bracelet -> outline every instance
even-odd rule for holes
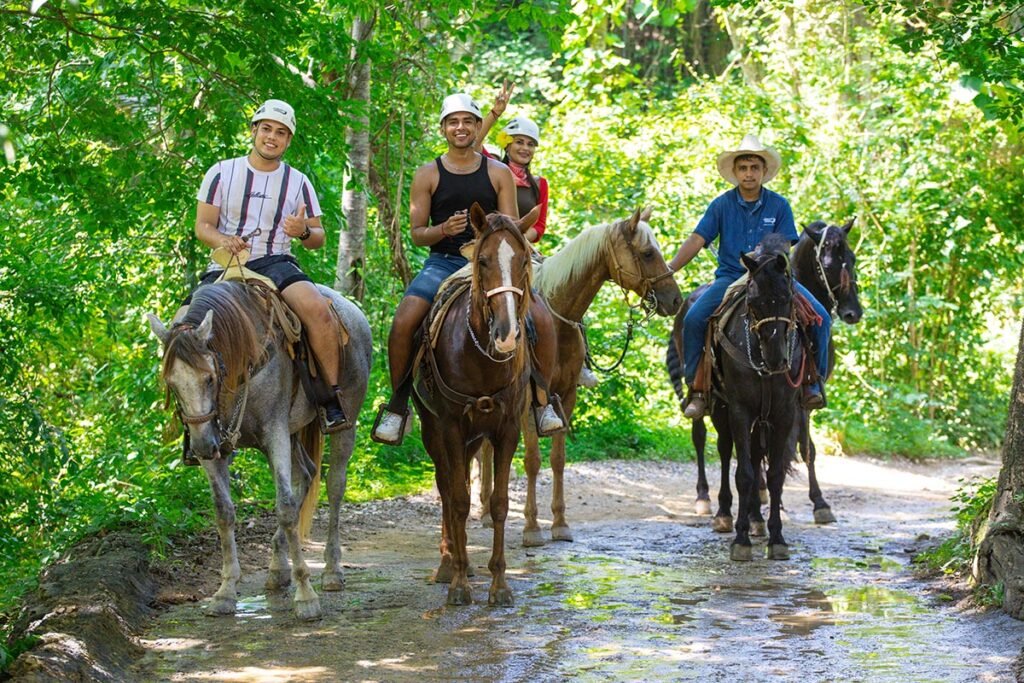
[[[450,237],[446,231],[445,230],[446,221],[444,222],[437,227],[439,227],[442,234],[443,238]]]
[[[304,241],[310,238],[311,234],[310,226],[306,225],[304,231],[298,237],[299,241]]]

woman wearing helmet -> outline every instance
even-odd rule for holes
[[[545,178],[532,175],[530,165],[540,141],[539,126],[526,116],[517,116],[507,123],[498,134],[497,141],[504,153],[501,161],[507,165],[513,173],[517,190],[517,199],[520,216],[525,215],[536,206],[540,206],[540,215],[535,225],[524,234],[531,243],[537,243],[545,231],[548,203],[548,184]],[[492,156],[482,145],[492,127],[503,113],[515,85],[506,81],[496,97],[491,110],[484,118],[476,144],[476,149],[486,155]]]

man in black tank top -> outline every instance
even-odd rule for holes
[[[382,443],[396,445],[401,442],[408,423],[408,401],[411,389],[411,365],[416,334],[427,314],[442,281],[468,263],[458,249],[474,237],[468,226],[468,211],[474,202],[479,203],[486,213],[497,211],[515,218],[518,214],[515,181],[506,165],[475,152],[474,144],[482,122],[479,106],[467,95],[459,93],[445,98],[440,115],[440,126],[448,147],[446,153],[417,169],[410,189],[410,221],[412,241],[416,246],[430,246],[430,254],[421,271],[410,284],[396,311],[388,342],[389,368],[393,394],[388,404],[380,407],[372,438]],[[537,316],[538,337],[550,344],[552,360],[554,339],[550,316],[546,309]],[[556,431],[564,426],[550,406],[546,406],[543,414],[550,429],[541,428],[542,432]],[[537,356],[548,355],[540,350],[539,342],[535,351]]]

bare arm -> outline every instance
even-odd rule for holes
[[[480,152],[490,130],[504,112],[515,86],[506,80],[503,84],[502,88],[496,97],[491,109],[484,117],[480,131],[474,143],[474,150]]]
[[[290,237],[299,239],[308,227],[310,234],[308,238],[299,242],[307,249],[317,249],[325,243],[325,231],[321,223],[321,218],[318,216],[306,218],[306,208],[304,203],[300,203],[294,215],[285,216],[283,225],[284,231]]]
[[[498,211],[515,219],[519,219],[517,195],[514,177],[507,166],[495,160],[485,159],[488,164],[489,176],[497,192],[498,198]]]
[[[456,214],[439,225],[430,225],[431,191],[437,176],[436,164],[429,163],[420,167],[415,173],[410,190],[410,228],[413,243],[418,246],[430,246],[448,237],[462,233],[468,225],[468,216],[464,213]]]
[[[684,242],[677,253],[668,264],[671,271],[676,272],[689,263],[705,244],[704,238],[696,233],[692,233]]]
[[[219,207],[199,201],[197,205],[197,213],[195,229],[195,234],[199,240],[212,249],[222,247],[234,254],[248,247],[240,237],[222,234],[217,228],[219,221]]]

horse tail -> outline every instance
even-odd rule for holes
[[[300,443],[307,454],[312,464],[312,475],[299,511],[299,522],[298,526],[300,538],[304,541],[308,539],[312,528],[313,519],[318,505],[321,477],[320,475],[324,437],[320,430],[318,420],[313,420],[302,429],[299,436]]]
[[[671,383],[680,402],[685,401],[685,390],[683,384],[683,368],[676,344],[674,342],[674,338],[670,338],[666,354],[665,360]]]

